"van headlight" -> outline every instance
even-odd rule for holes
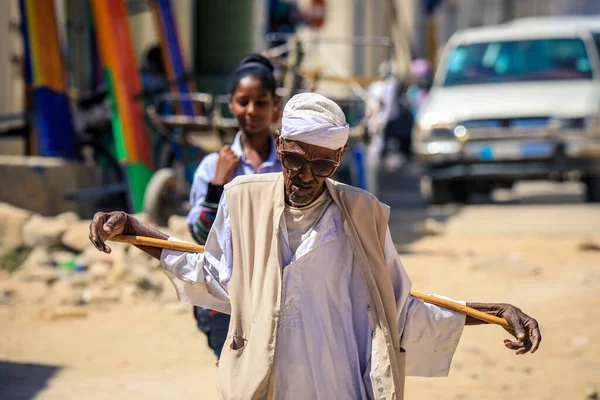
[[[414,135],[417,140],[441,140],[456,139],[455,132],[455,126],[448,124],[441,124],[430,126],[428,126],[421,124],[416,123],[414,130]]]
[[[446,112],[431,112],[431,111],[423,114],[421,118],[418,119],[415,125],[414,134],[415,139],[424,141],[425,140],[443,140],[456,139],[454,132],[456,125],[455,117],[452,113]]]
[[[598,117],[594,115],[594,116],[581,117],[569,118],[554,118],[550,123],[550,127],[557,130],[590,130],[595,128],[598,124]]]

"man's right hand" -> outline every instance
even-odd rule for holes
[[[239,164],[240,161],[229,145],[226,145],[220,150],[216,168],[215,176],[212,182],[215,185],[224,185],[228,183]]]
[[[120,211],[106,213],[104,212],[99,212],[95,214],[89,228],[90,232],[89,237],[90,240],[98,250],[110,254],[112,249],[106,244],[106,241],[115,236],[124,233],[129,223],[130,216],[127,213]]]

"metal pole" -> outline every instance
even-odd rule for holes
[[[514,20],[516,17],[516,4],[514,0],[504,0],[503,5],[502,16],[503,14],[503,21],[501,22],[508,22]]]

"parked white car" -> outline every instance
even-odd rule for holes
[[[511,187],[516,181],[532,179],[579,179],[586,183],[588,201],[600,202],[600,17],[525,18],[524,19],[501,25],[464,30],[453,35],[445,47],[429,97],[417,116],[413,136],[413,150],[417,161],[424,169],[422,192],[429,203],[466,202],[473,191],[489,192],[496,187]]]

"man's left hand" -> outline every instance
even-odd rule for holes
[[[495,303],[467,303],[467,306],[492,315],[506,319],[510,325],[514,328],[514,331],[506,330],[510,333],[517,339],[515,340],[504,339],[504,344],[508,349],[515,350],[517,355],[525,354],[529,352],[535,353],[539,347],[542,338],[538,322],[518,308],[509,304]],[[467,317],[466,325],[471,325],[480,324],[481,322],[471,317]]]

